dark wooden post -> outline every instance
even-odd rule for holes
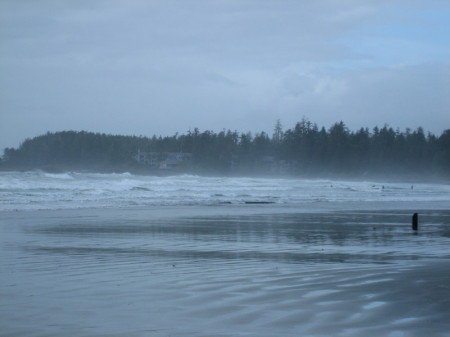
[[[413,230],[417,231],[418,229],[418,213],[414,213],[412,217],[412,230]]]

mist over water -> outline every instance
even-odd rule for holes
[[[34,171],[30,172],[0,172],[0,210],[25,210],[136,207],[146,206],[217,205],[255,203],[271,203],[279,205],[292,205],[308,203],[347,202],[381,202],[400,201],[441,202],[450,201],[450,185],[406,183],[390,183],[350,181],[315,180],[279,178],[206,177],[187,175],[160,177],[132,175],[128,173],[118,174],[80,173],[75,172],[56,174]]]

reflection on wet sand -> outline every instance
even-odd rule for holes
[[[1,261],[0,295],[3,304],[0,308],[0,335],[37,336],[57,335],[86,336],[110,335],[127,336],[388,336],[450,336],[450,251],[448,237],[450,212],[422,210],[421,225],[418,235],[411,234],[410,211],[382,212],[335,212],[293,214],[178,216],[153,219],[151,215],[115,218],[101,212],[95,216],[77,217],[47,216],[12,216],[0,226],[3,235]]]

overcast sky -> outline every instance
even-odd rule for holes
[[[276,120],[280,119],[285,129],[290,128],[304,116],[320,126],[330,127],[332,123],[343,120],[351,130],[388,124],[401,129],[422,127],[438,135],[450,126],[450,1],[426,0],[204,0],[84,0],[0,0],[0,149],[18,146],[22,140],[51,131],[78,130],[131,135],[171,135],[194,129],[219,131],[223,129],[271,133]]]

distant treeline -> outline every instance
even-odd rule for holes
[[[136,161],[135,157],[138,152],[165,153],[169,152],[192,153],[192,161],[187,165],[182,166],[183,172],[194,173],[235,174],[276,174],[283,173],[313,177],[326,176],[345,177],[398,176],[414,178],[422,177],[427,178],[437,177],[450,178],[450,128],[438,136],[427,133],[420,127],[413,131],[408,129],[404,131],[395,130],[387,125],[371,129],[363,128],[351,132],[342,121],[334,124],[328,129],[320,127],[306,119],[302,119],[292,129],[283,130],[281,123],[277,121],[272,135],[262,132],[254,134],[227,130],[219,132],[193,130],[181,135],[162,137],[124,136],[85,132],[66,131],[46,134],[24,141],[17,149],[5,148],[2,163],[3,169],[83,170],[110,171],[123,171],[146,172],[152,169]]]

